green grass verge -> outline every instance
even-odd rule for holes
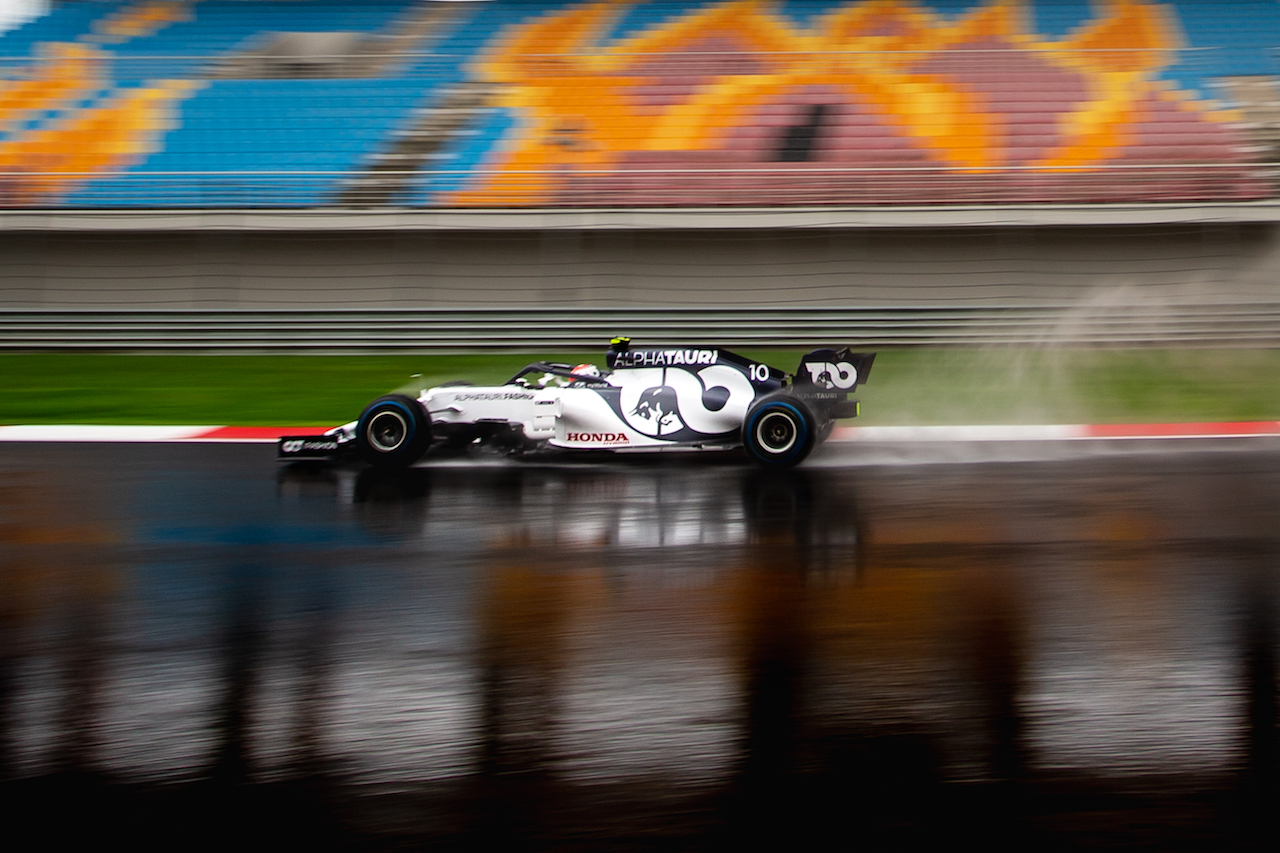
[[[1280,420],[1280,350],[1045,350],[994,348],[892,350],[879,355],[869,383],[858,392],[863,402],[863,424],[1147,422],[1191,420]],[[82,423],[322,425],[350,421],[372,397],[407,382],[415,372],[427,386],[457,378],[484,384],[502,382],[533,357],[528,355],[374,356],[201,356],[97,354],[0,354],[0,423]],[[761,351],[744,353],[790,371],[798,364],[799,352]],[[603,362],[598,352],[546,354],[551,360]]]
[[[1030,349],[993,348],[978,350],[917,349],[888,352],[878,358],[869,383],[859,392],[867,424],[1099,423],[1258,420],[1280,420],[1280,350],[1142,350]]]

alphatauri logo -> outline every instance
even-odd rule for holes
[[[810,362],[805,364],[811,376],[813,384],[822,386],[828,389],[837,389],[846,390],[851,388],[857,383],[857,369],[847,362],[830,363],[822,362]]]
[[[709,350],[674,349],[670,350],[628,350],[617,355],[616,367],[667,367],[681,365],[708,365],[718,363],[718,350]]]

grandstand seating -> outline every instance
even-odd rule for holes
[[[1275,194],[1260,148],[1233,105],[1213,102],[1217,77],[1277,76],[1280,6],[1275,2],[1026,0],[659,0],[644,2],[237,0],[137,0],[53,3],[50,13],[0,36],[0,205],[78,207],[286,207],[387,203],[410,206],[719,205],[1024,203],[1255,199]],[[270,65],[247,60],[270,55],[279,33],[349,34],[352,55]]]

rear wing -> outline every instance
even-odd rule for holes
[[[803,356],[792,382],[798,391],[849,392],[866,381],[875,359],[876,353],[853,353],[847,347],[839,349],[816,349]]]

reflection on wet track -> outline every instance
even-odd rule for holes
[[[0,775],[10,807],[62,807],[79,817],[59,831],[97,833],[110,826],[151,844],[191,837],[193,823],[231,838],[251,815],[269,837],[360,847],[501,840],[536,847],[719,847],[774,835],[792,842],[832,834],[867,844],[889,829],[896,843],[981,831],[988,840],[1129,843],[1209,849],[1270,842],[1280,754],[1276,725],[1276,576],[1280,455],[1261,451],[1008,464],[813,469],[766,475],[731,459],[595,465],[445,464],[382,477],[352,469],[274,468],[269,447],[15,446],[0,448]]]

